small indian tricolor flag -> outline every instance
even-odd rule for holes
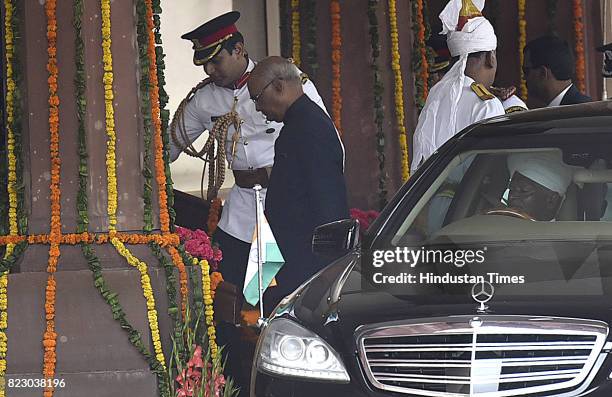
[[[263,272],[263,281],[264,291],[273,283],[274,278],[285,262],[266,218],[263,215],[261,225],[261,237]],[[258,267],[258,261],[257,230],[255,230],[253,236],[247,267],[243,292],[246,302],[254,306],[258,304],[259,300]]]

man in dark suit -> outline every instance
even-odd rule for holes
[[[572,82],[572,78],[575,68],[572,51],[567,41],[555,36],[544,36],[528,42],[524,50],[524,56],[523,72],[526,80],[530,100],[541,107],[548,107],[584,103],[593,100],[579,91]]]
[[[271,174],[266,198],[265,213],[286,263],[276,277],[279,286],[268,289],[266,304],[275,304],[323,267],[325,263],[313,254],[311,245],[314,229],[320,225],[349,217],[346,187],[343,173],[344,163],[344,150],[338,134],[328,114],[303,93],[300,72],[294,64],[282,57],[269,57],[257,64],[252,73],[248,83],[249,92],[258,109],[270,120],[285,123],[275,143],[274,165]]]

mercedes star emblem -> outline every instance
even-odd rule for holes
[[[489,308],[484,304],[491,300],[494,294],[494,288],[491,283],[486,281],[482,281],[473,285],[471,293],[474,300],[481,305],[477,308],[478,312],[485,312]]]

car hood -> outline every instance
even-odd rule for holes
[[[359,326],[395,321],[421,319],[450,316],[465,316],[508,315],[558,317],[599,320],[612,325],[612,301],[599,294],[589,295],[588,290],[583,294],[563,296],[548,293],[544,295],[532,294],[503,294],[495,295],[485,304],[489,307],[485,312],[479,311],[479,305],[472,296],[472,285],[466,285],[449,293],[430,291],[423,294],[411,294],[399,295],[380,290],[363,290],[360,267],[361,254],[353,252],[333,263],[301,289],[291,302],[290,309],[286,310],[301,323],[327,340],[334,345],[342,345],[350,351],[354,349],[354,333]]]

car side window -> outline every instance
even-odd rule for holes
[[[415,218],[408,217],[400,229],[401,236],[397,235],[394,243],[404,244],[417,243],[425,240],[443,226],[451,208],[456,194],[459,190],[463,180],[477,156],[474,153],[466,156],[459,156],[452,161],[451,164],[439,178],[434,183],[426,195],[417,206],[422,206]]]
[[[564,152],[558,147],[464,152],[452,159],[448,165],[437,177],[407,215],[391,239],[391,244],[395,246],[417,246],[439,241],[441,237],[458,236],[462,238],[479,233],[498,235],[508,233],[515,239],[525,231],[533,229],[530,223],[512,223],[514,229],[499,225],[515,220],[534,221],[556,235],[563,235],[578,222],[607,222],[612,221],[612,166],[607,160],[590,160],[577,163],[564,162]]]

